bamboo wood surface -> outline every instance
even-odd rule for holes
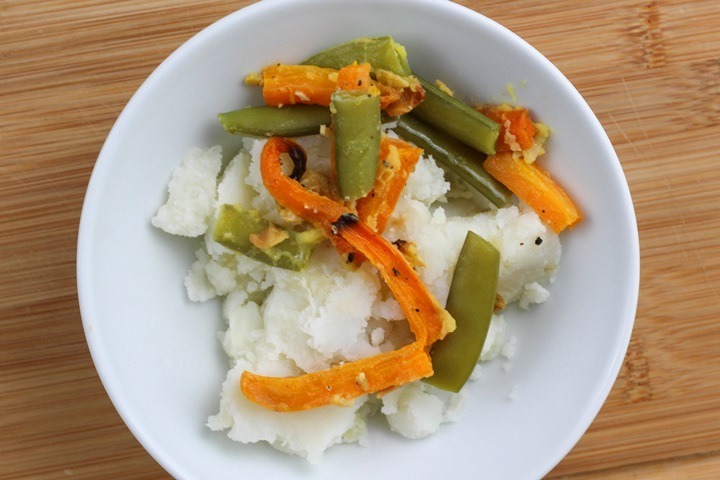
[[[720,478],[720,208],[717,196],[720,174],[716,158],[720,148],[720,4],[715,0],[602,1],[546,0],[495,1],[461,0],[463,4],[493,18],[519,34],[555,63],[584,96],[610,135],[628,179],[638,217],[642,260],[641,289],[635,330],[625,362],[609,398],[588,432],[549,476],[576,479],[626,479]],[[2,479],[111,478],[138,479],[170,478],[134,439],[113,408],[97,377],[84,338],[76,296],[75,257],[78,224],[84,192],[96,157],[115,119],[138,86],[168,54],[205,26],[250,2],[206,1],[0,0],[0,273],[0,475]]]

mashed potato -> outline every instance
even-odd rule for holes
[[[227,430],[229,437],[242,443],[267,442],[277,449],[306,457],[312,464],[321,461],[324,450],[341,442],[368,442],[367,417],[378,413],[385,416],[392,431],[410,438],[422,438],[438,430],[442,423],[459,419],[466,393],[450,394],[418,381],[397,389],[381,398],[363,396],[347,407],[331,406],[291,414],[269,411],[245,399],[238,385],[243,370],[271,376],[291,376],[327,368],[342,361],[352,361],[397,348],[413,339],[398,303],[391,297],[374,269],[367,263],[353,273],[344,267],[334,248],[327,241],[315,250],[306,269],[298,272],[276,268],[232,252],[213,241],[210,233],[219,205],[232,203],[256,210],[277,225],[287,224],[260,178],[259,159],[264,141],[246,140],[243,151],[230,162],[219,177],[221,152],[219,147],[193,151],[173,174],[167,202],[153,219],[154,225],[170,233],[191,236],[206,235],[185,280],[188,296],[193,302],[223,297],[223,314],[228,328],[219,336],[230,361],[230,370],[222,387],[219,412],[208,419],[211,430]],[[473,195],[449,195],[451,184],[432,158],[423,156],[412,173],[384,235],[389,240],[413,240],[425,266],[419,269],[420,277],[442,304],[446,301],[456,261],[468,230],[474,231],[493,244],[501,253],[499,292],[508,304],[516,301],[523,308],[546,299],[561,257],[558,237],[540,221],[535,212],[522,205],[484,211],[455,207]],[[516,348],[506,337],[507,324],[501,315],[494,315],[480,361],[486,361]],[[329,175],[328,140],[319,136],[299,140],[308,153],[308,168]]]

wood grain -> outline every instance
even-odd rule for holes
[[[622,371],[602,411],[583,438],[549,477],[581,479],[621,479],[720,478],[720,203],[717,198],[720,178],[716,157],[720,147],[720,5],[714,0],[685,0],[578,2],[567,0],[522,0],[511,2],[466,0],[458,2],[493,18],[522,36],[554,62],[583,94],[606,129],[618,153],[634,198],[640,231],[642,265],[640,298],[635,331]],[[84,193],[95,159],[111,126],[140,83],[174,49],[205,26],[250,2],[144,0],[140,1],[61,0],[1,1],[0,13],[0,272],[0,479],[111,478],[144,479],[170,478],[130,435],[110,403],[96,375],[83,336],[76,295],[75,256],[78,223]]]

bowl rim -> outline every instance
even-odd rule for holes
[[[89,293],[92,277],[89,267],[92,261],[92,220],[97,214],[98,207],[95,201],[101,180],[108,165],[108,152],[114,149],[117,142],[118,132],[124,129],[132,113],[143,100],[157,79],[176,62],[208,37],[243,17],[277,9],[285,5],[298,4],[297,0],[262,0],[243,7],[213,22],[185,41],[161,62],[142,83],[130,98],[110,130],[99,153],[88,183],[79,224],[76,257],[77,292],[85,336],[95,368],[105,390],[117,412],[139,443],[168,473],[177,478],[186,478],[174,458],[166,454],[156,441],[131,414],[126,403],[118,392],[117,380],[112,373],[112,367],[99,344],[96,336],[91,335],[95,300]],[[536,468],[537,478],[543,477],[562,461],[582,437],[596,417],[606,400],[617,378],[629,345],[637,311],[640,282],[640,249],[636,215],[628,186],[623,193],[622,204],[626,221],[631,224],[628,250],[630,254],[628,272],[632,288],[623,309],[626,318],[619,336],[620,342],[600,388],[594,398],[588,402],[574,430],[565,436],[566,441],[554,449],[556,453],[553,457],[548,456],[546,462]],[[389,1],[414,5],[421,4],[462,12],[489,27],[497,30],[509,39],[522,44],[525,49],[529,48],[533,53],[574,98],[592,124],[594,130],[602,131],[603,155],[610,159],[615,174],[627,182],[618,157],[598,118],[575,87],[553,63],[526,41],[503,25],[479,12],[448,0],[370,0],[369,4]],[[306,3],[349,3],[349,0],[302,0]]]

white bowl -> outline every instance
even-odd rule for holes
[[[614,150],[594,114],[568,80],[545,58],[517,36],[482,15],[448,1],[426,0],[302,1],[266,0],[221,19],[188,41],[159,66],[130,101],[110,133],[93,172],[83,209],[78,246],[78,289],[85,332],[100,377],[121,417],[145,448],[170,473],[180,479],[295,478],[453,478],[526,479],[542,477],[570,451],[599,411],[619,371],[630,337],[638,295],[639,257],[637,229],[629,191]],[[218,303],[194,304],[187,301],[182,283],[198,241],[173,238],[150,226],[150,219],[163,200],[171,172],[191,147],[218,144],[231,147],[239,144],[216,123],[216,113],[260,102],[258,91],[241,83],[245,75],[273,62],[297,62],[326,47],[355,37],[389,35],[407,47],[412,69],[426,78],[441,78],[467,100],[508,100],[507,84],[515,85],[519,101],[555,130],[544,163],[577,200],[586,218],[576,229],[562,234],[564,258],[548,302],[530,311],[506,314],[520,347],[507,373],[496,363],[485,369],[483,379],[470,385],[471,400],[457,423],[443,425],[437,434],[416,442],[391,433],[380,421],[371,428],[371,446],[344,445],[328,450],[323,464],[312,468],[305,460],[280,453],[266,445],[242,445],[204,427],[207,416],[217,412],[220,387],[228,365],[215,334],[224,328]],[[517,398],[507,398],[516,385]]]

